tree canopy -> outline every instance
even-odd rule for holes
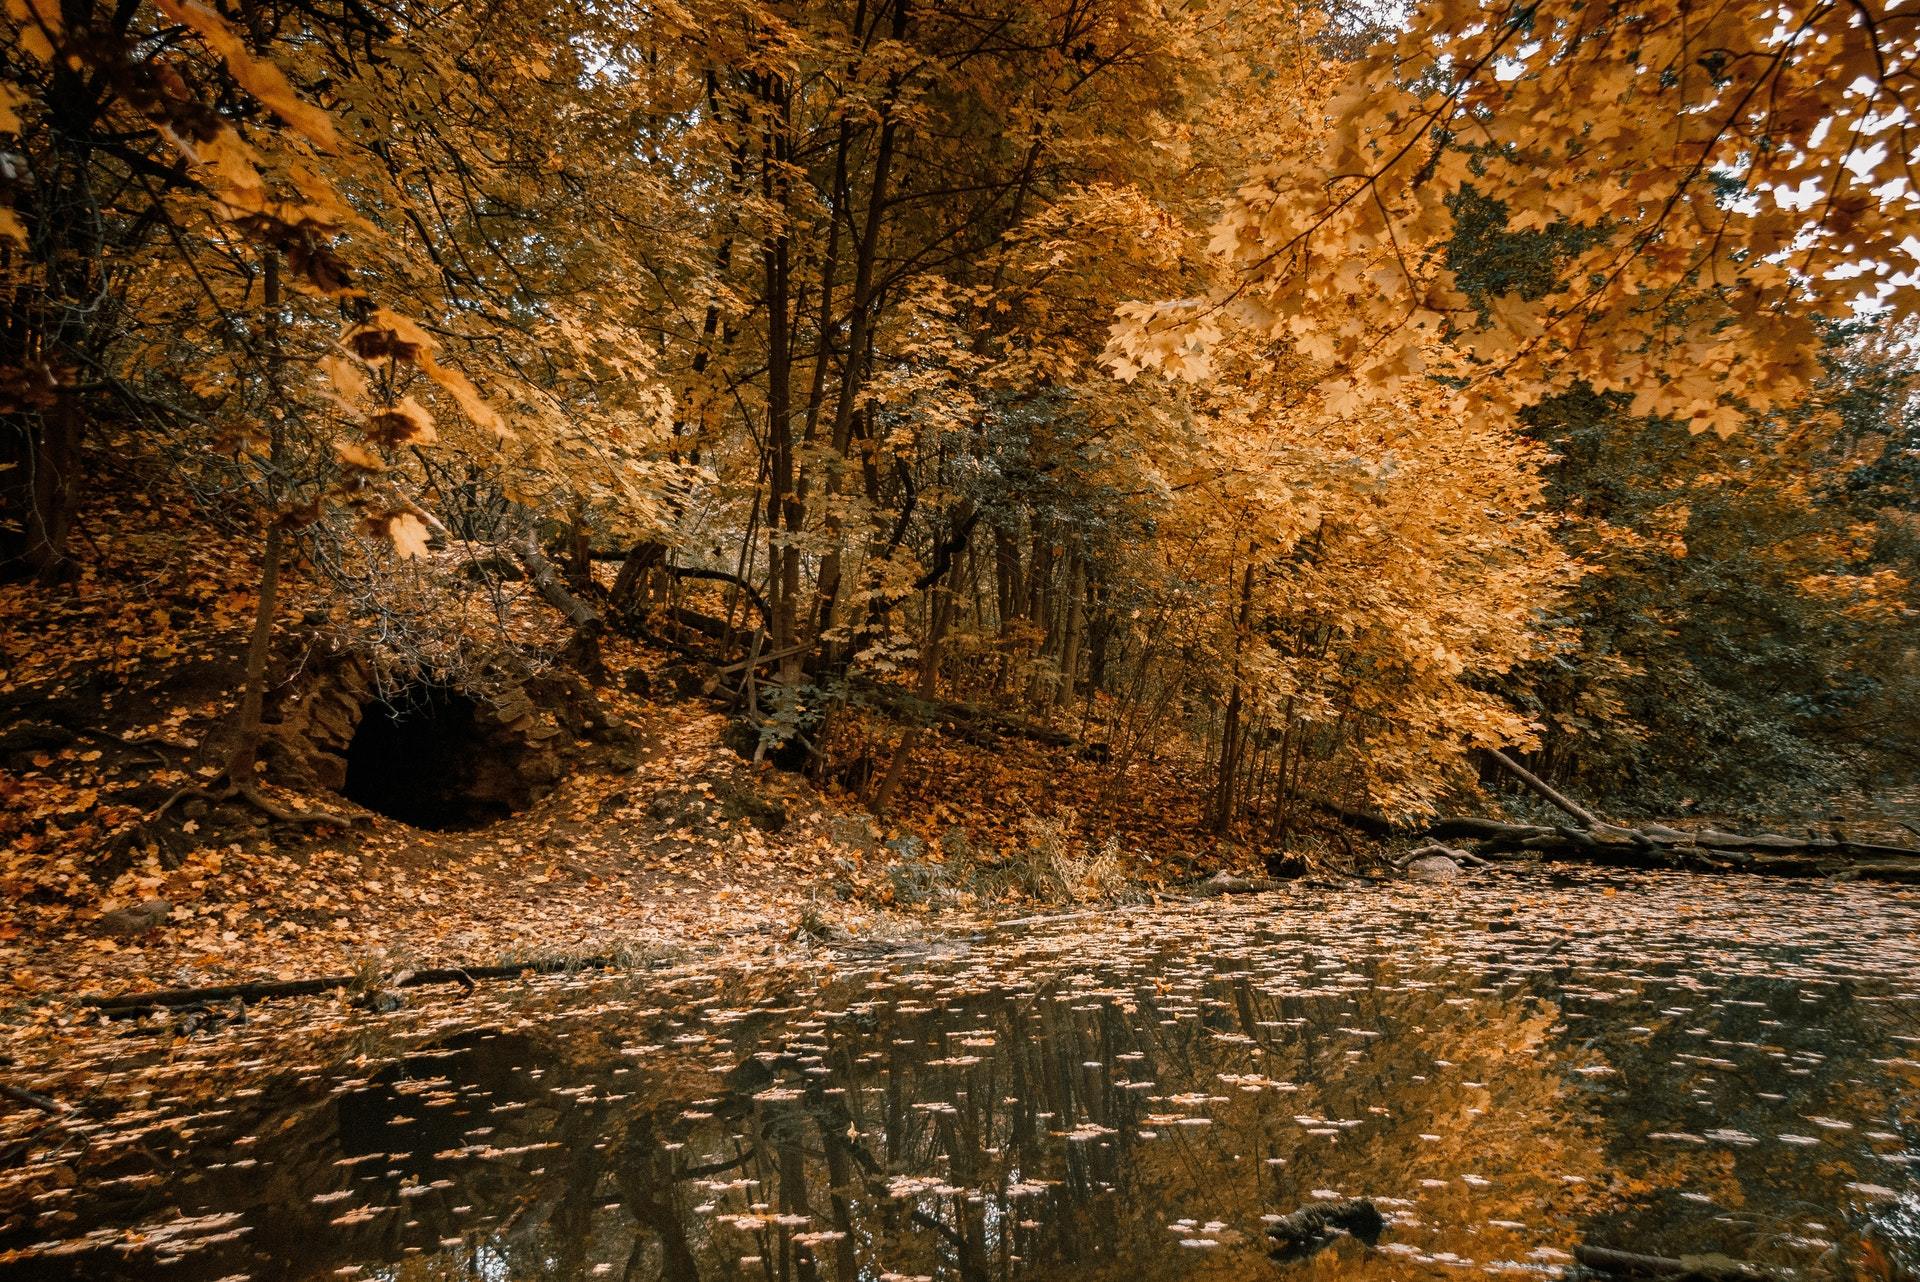
[[[420,5],[401,0],[8,0],[0,120],[0,247],[10,308],[0,360],[0,555],[10,576],[55,592],[83,561],[103,491],[184,495],[183,546],[203,527],[252,547],[255,614],[228,775],[250,790],[268,677],[293,626],[334,628],[387,663],[446,676],[482,663],[569,664],[600,681],[599,637],[701,626],[722,648],[759,756],[789,752],[886,809],[941,703],[989,709],[1109,753],[1113,773],[1183,761],[1220,831],[1280,837],[1316,808],[1418,813],[1475,777],[1476,749],[1523,749],[1545,772],[1645,796],[1753,788],[1755,753],[1833,781],[1913,760],[1915,513],[1912,317],[1915,310],[1914,16],[1864,0],[1805,4],[1431,2],[1397,13],[1209,0],[760,0]]]

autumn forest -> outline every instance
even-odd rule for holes
[[[1326,1278],[1472,1263],[1590,1277],[1911,1278],[1920,1264],[1914,952],[1920,925],[1920,13],[1906,0],[5,0],[0,29],[0,1275],[471,1278],[1243,1278],[1313,1257]]]

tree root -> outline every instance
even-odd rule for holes
[[[203,800],[213,805],[237,800],[247,804],[274,821],[287,824],[347,828],[366,821],[363,816],[352,816],[323,811],[305,811],[290,809],[264,796],[256,785],[241,783],[224,770],[209,779],[182,786],[158,806],[116,833],[108,842],[110,850],[123,850],[153,836],[153,828],[167,817],[175,807],[188,800]]]
[[[139,738],[129,738],[104,729],[86,726],[77,726],[74,733],[99,742],[108,743],[149,754],[161,768],[171,766],[172,762],[157,749],[163,747],[182,754],[190,754],[195,750],[193,746],[181,743],[159,736],[147,736]]]
[[[294,825],[349,827],[357,820],[365,822],[364,818],[337,814],[332,812],[291,810],[267,798],[252,786],[235,783],[230,786],[229,796],[243,800],[275,821]]]

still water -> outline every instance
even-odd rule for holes
[[[206,1035],[129,1037],[84,1066],[93,1102],[70,1124],[15,1112],[0,1127],[0,1277],[98,1279],[769,1279],[882,1280],[1424,1278],[1569,1272],[1579,1244],[1669,1256],[1714,1252],[1808,1278],[1901,1278],[1920,1265],[1920,896],[1907,890],[1761,879],[1500,873],[1455,886],[1296,890],[1232,900],[1111,911],[979,933],[913,956],[483,986],[383,1015],[290,1004]],[[1374,1247],[1346,1237],[1299,1263],[1270,1260],[1266,1227],[1281,1215],[1332,1198],[1370,1198],[1387,1222]]]

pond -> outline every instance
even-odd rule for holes
[[[1456,885],[1295,889],[1263,896],[1114,910],[992,929],[909,955],[705,971],[532,980],[430,996],[388,1015],[288,1004],[196,1036],[128,1035],[87,1065],[102,1104],[63,1124],[16,1112],[0,1130],[0,1274],[10,1278],[781,1279],[855,1280],[1401,1278],[1564,1273],[1581,1244],[1667,1256],[1713,1252],[1809,1278],[1896,1278],[1920,1267],[1920,904],[1912,891],[1761,879],[1500,873]],[[1343,1236],[1307,1259],[1272,1260],[1267,1226],[1304,1205],[1369,1198],[1386,1221],[1374,1245]]]

